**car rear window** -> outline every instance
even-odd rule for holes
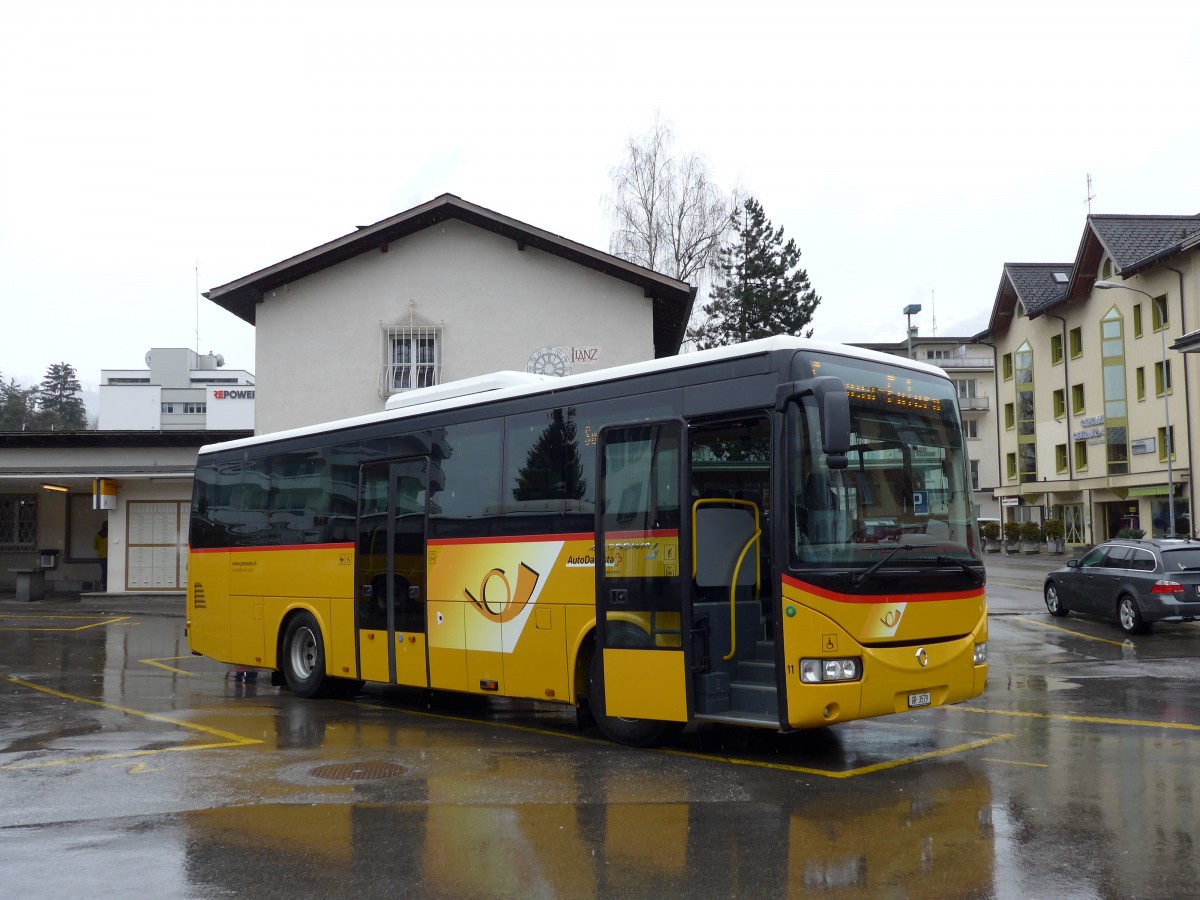
[[[1166,571],[1180,571],[1188,569],[1200,569],[1200,546],[1170,550],[1164,550],[1162,554]]]
[[[1156,568],[1156,562],[1153,554],[1144,550],[1137,549],[1133,551],[1132,556],[1125,561],[1126,568],[1139,571],[1154,571]]]

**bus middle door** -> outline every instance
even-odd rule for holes
[[[428,686],[426,647],[426,520],[428,460],[424,458],[386,463],[363,465],[360,493],[357,560],[358,628],[361,675],[364,679],[414,686]],[[386,655],[372,645],[375,640],[387,641]],[[381,671],[386,657],[387,672]]]
[[[599,435],[601,506],[597,514],[597,620],[598,652],[602,654],[605,716],[682,723],[688,720],[687,595],[689,584],[684,558],[689,526],[680,512],[685,509],[683,471],[685,427],[679,420],[653,424],[605,427]]]

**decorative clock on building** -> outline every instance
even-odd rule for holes
[[[545,346],[536,350],[530,357],[527,364],[527,372],[560,376],[570,375],[572,364],[570,352],[562,347]]]

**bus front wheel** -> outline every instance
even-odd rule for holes
[[[588,685],[588,704],[591,715],[602,733],[612,741],[628,746],[645,748],[657,746],[680,732],[685,723],[607,716],[604,688],[602,650],[597,646],[593,651],[589,666]]]
[[[282,645],[281,661],[284,677],[289,688],[295,695],[305,698],[312,698],[322,695],[326,682],[324,645],[319,625],[311,613],[301,611],[289,620],[285,629]]]

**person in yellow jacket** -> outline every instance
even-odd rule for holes
[[[108,539],[108,526],[106,520],[101,526],[93,539],[93,547],[98,557],[101,569],[100,592],[106,592],[107,588]]]

